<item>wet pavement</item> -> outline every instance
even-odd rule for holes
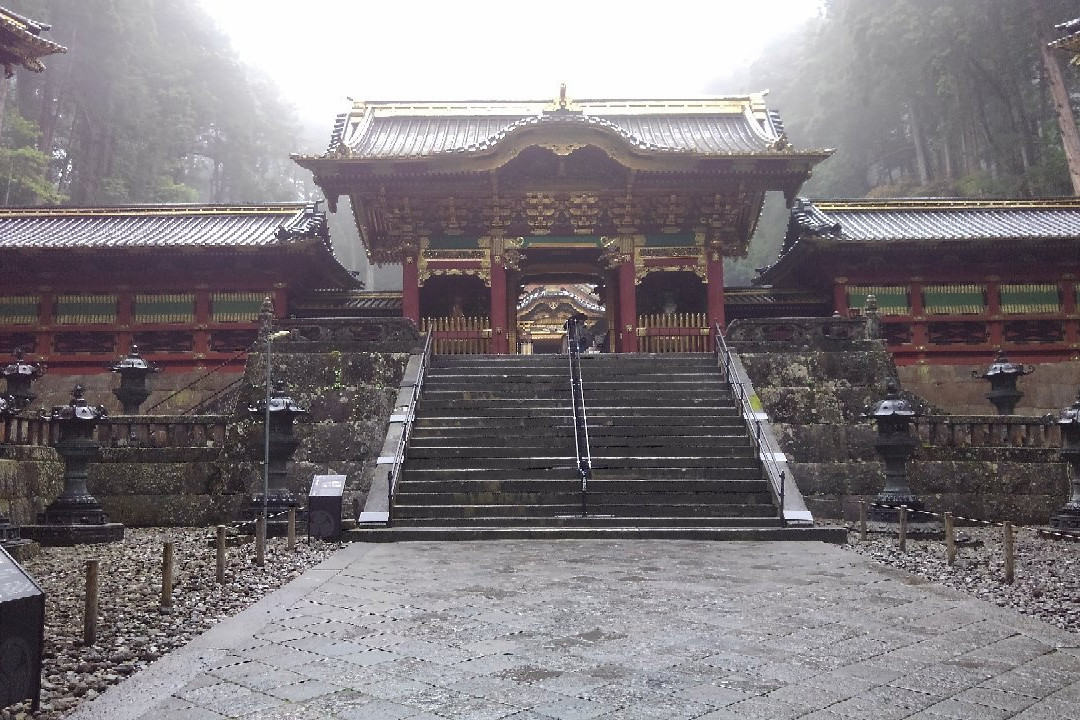
[[[353,544],[299,579],[80,708],[71,718],[190,720],[230,717],[448,720],[787,719],[1009,718],[1059,720],[1080,717],[1080,636],[888,568],[836,546],[816,543],[653,541],[510,540],[460,543]]]

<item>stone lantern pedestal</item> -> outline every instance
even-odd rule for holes
[[[264,471],[265,492],[254,492],[250,503],[244,512],[244,520],[253,520],[265,510],[267,514],[267,535],[272,536],[282,536],[286,533],[288,511],[295,508],[300,515],[302,499],[290,490],[287,483],[287,470],[289,461],[302,441],[293,434],[294,419],[309,412],[298,406],[285,390],[282,384],[277,383],[270,397],[268,411],[265,398],[249,408],[251,415],[264,421],[269,417],[269,424],[259,436],[259,454],[266,464]]]
[[[50,419],[59,425],[59,439],[54,446],[65,462],[64,491],[39,515],[37,524],[23,526],[22,534],[42,544],[64,546],[102,543],[123,540],[124,526],[119,523],[110,523],[99,503],[87,490],[87,463],[99,456],[101,446],[93,437],[94,429],[99,419],[105,415],[103,406],[91,407],[84,398],[82,385],[77,385],[73,391],[71,404],[53,407]]]
[[[143,359],[139,353],[137,345],[132,345],[130,354],[109,368],[111,372],[118,373],[121,379],[120,387],[112,391],[122,405],[124,413],[128,415],[138,415],[140,406],[150,396],[150,391],[147,386],[147,379],[150,374],[160,371],[157,367]]]
[[[886,397],[867,410],[866,416],[871,418],[876,422],[878,433],[874,446],[885,466],[885,488],[876,496],[868,518],[873,525],[871,529],[881,532],[896,532],[899,520],[901,506],[908,508],[908,534],[925,538],[943,535],[942,524],[924,513],[925,505],[910,488],[907,465],[918,443],[917,438],[910,432],[916,413],[912,405],[901,396],[897,382],[891,377],[887,382]]]
[[[1057,423],[1061,431],[1061,457],[1070,465],[1070,499],[1050,520],[1050,527],[1060,530],[1080,531],[1080,393],[1078,393],[1076,401],[1069,407],[1061,411]]]
[[[1009,362],[1003,351],[998,349],[996,358],[981,376],[977,371],[972,371],[972,376],[986,380],[991,384],[991,389],[986,397],[995,407],[999,415],[1005,416],[1014,414],[1016,405],[1023,396],[1017,387],[1017,382],[1020,377],[1034,372],[1034,367]]]

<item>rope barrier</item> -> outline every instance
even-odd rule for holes
[[[911,516],[918,515],[927,515],[944,521],[946,513],[938,513],[926,510],[916,510],[906,505],[895,505],[877,502],[866,502],[867,508],[881,508],[893,510],[906,509]],[[1080,529],[1075,531],[1061,530],[1040,527],[1035,529],[1039,536],[1054,539],[1062,539],[1072,541],[1080,541]],[[952,515],[953,521],[961,521],[986,527],[992,527],[1003,528],[1007,525],[1016,525],[1007,521],[991,521],[959,515]]]
[[[242,356],[250,353],[250,348],[240,351],[235,355],[176,391],[160,401],[149,407],[144,414],[149,414],[154,410],[201,381],[225,367],[229,365]]]

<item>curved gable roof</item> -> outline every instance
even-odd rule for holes
[[[752,96],[698,100],[640,101],[585,100],[554,109],[551,102],[357,103],[336,121],[328,152],[362,160],[403,160],[429,158],[449,154],[481,153],[495,148],[507,138],[528,128],[547,127],[566,130],[593,129],[612,133],[634,150],[652,153],[684,153],[699,156],[753,155],[784,149],[787,142],[777,115],[766,110],[761,94]]]

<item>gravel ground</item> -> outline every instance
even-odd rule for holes
[[[963,591],[973,596],[1039,619],[1072,632],[1080,632],[1080,543],[1071,540],[1040,538],[1035,527],[1014,527],[1014,582],[1010,585],[1004,584],[1004,531],[1002,527],[987,526],[957,529],[957,537],[969,537],[972,544],[958,546],[956,563],[951,568],[947,563],[945,541],[908,540],[906,553],[901,553],[896,536],[870,535],[865,543],[859,541],[857,532],[849,532],[847,548],[877,561],[909,572],[936,583]]]
[[[340,546],[335,544],[298,542],[296,553],[287,552],[284,538],[270,538],[265,568],[255,567],[252,544],[230,547],[226,586],[216,584],[214,550],[208,543],[212,529],[129,529],[123,544],[44,549],[23,566],[47,592],[46,639],[41,712],[31,715],[23,705],[0,710],[0,720],[35,718],[57,719],[171,650],[181,646],[223,618],[236,613],[320,562]],[[1034,528],[1016,528],[1015,583],[1004,585],[1003,529],[997,527],[959,528],[973,543],[960,546],[954,567],[947,566],[944,541],[908,540],[906,553],[901,553],[896,538],[873,534],[863,543],[855,532],[849,533],[847,548],[877,561],[1035,617],[1072,632],[1080,632],[1080,543],[1040,538]],[[100,558],[101,602],[97,644],[91,648],[82,647],[85,559]],[[159,611],[161,552],[165,541],[174,541],[175,574],[172,611]]]
[[[57,719],[173,649],[182,646],[220,620],[233,615],[331,555],[340,545],[299,539],[295,552],[288,552],[285,538],[269,538],[265,567],[259,569],[254,563],[254,544],[250,542],[227,548],[226,585],[216,584],[216,551],[209,543],[214,529],[127,529],[123,543],[42,549],[39,554],[22,565],[47,594],[41,710],[31,715],[28,703],[0,710],[0,720],[32,718]],[[97,643],[89,648],[82,646],[85,576],[85,559],[99,558],[100,606]],[[174,581],[172,610],[160,611],[162,547],[167,540],[174,542]]]

